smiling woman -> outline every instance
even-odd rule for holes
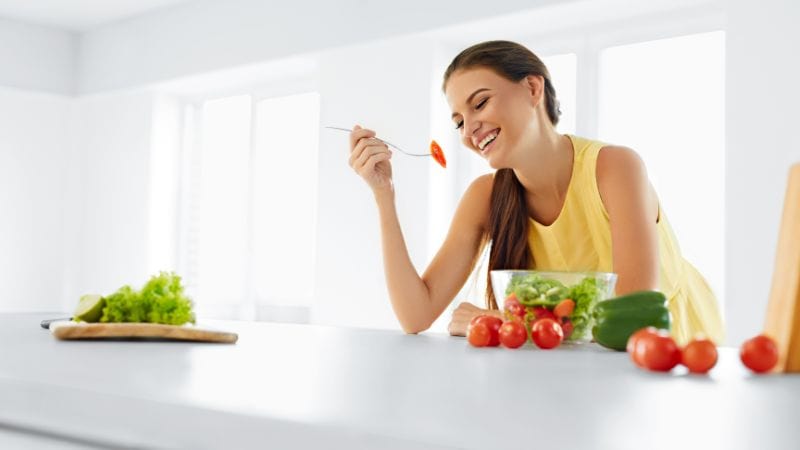
[[[443,312],[466,280],[485,246],[491,244],[488,269],[524,269],[617,272],[617,295],[643,290],[661,290],[666,294],[673,319],[673,333],[680,343],[702,331],[719,343],[725,335],[715,297],[698,271],[682,257],[675,237],[650,181],[643,161],[633,149],[556,132],[560,114],[556,90],[542,61],[525,47],[509,41],[489,41],[470,47],[456,56],[444,74],[443,89],[464,146],[484,158],[496,172],[475,178],[461,199],[444,243],[421,277],[410,262],[395,208],[389,148],[374,137],[376,132],[356,126],[350,136],[350,165],[373,189],[380,216],[385,272],[392,306],[403,329],[411,334],[425,330]],[[489,278],[486,293],[486,311],[466,303],[455,309],[449,329],[451,334],[463,335],[470,320],[480,314],[500,315]]]

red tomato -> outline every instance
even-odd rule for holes
[[[695,338],[685,346],[682,352],[682,363],[692,373],[704,374],[714,367],[718,359],[718,353],[716,347],[713,342],[705,338]]]
[[[510,304],[517,304],[519,305],[520,303],[515,294],[511,293],[504,301],[504,309],[509,309]]]
[[[570,337],[574,330],[574,326],[570,320],[566,318],[563,318],[561,322],[561,326],[563,331],[564,339],[568,339]]]
[[[779,353],[777,345],[773,339],[767,336],[762,334],[745,341],[742,345],[740,351],[740,357],[743,364],[755,373],[762,373],[770,371],[777,364]]]
[[[531,339],[537,346],[543,349],[551,349],[560,345],[564,337],[563,331],[561,325],[555,320],[548,318],[544,318],[536,321],[533,325],[531,331]]]
[[[490,340],[487,345],[491,347],[498,346],[500,342],[499,339],[499,329],[503,322],[501,318],[495,316],[489,315],[480,315],[473,318],[470,323],[470,328],[475,324],[481,323],[486,325],[490,332]]]
[[[527,339],[527,331],[524,325],[519,321],[507,321],[499,328],[499,340],[502,345],[508,348],[517,348],[524,344]]]
[[[507,297],[504,302],[504,309],[506,313],[505,316],[510,319],[524,319],[526,312],[525,306],[522,306],[519,301],[513,293]]]
[[[633,333],[627,343],[626,349],[635,365],[642,368],[645,368],[643,360],[644,346],[639,344],[645,336],[657,334],[657,329],[651,326],[649,327],[643,328]]]
[[[673,369],[676,365],[680,363],[682,358],[680,349],[670,335],[665,330],[660,330],[655,334],[648,334],[641,337],[637,346],[643,346],[644,348],[641,357],[644,367],[650,370],[667,372]]]
[[[575,302],[570,299],[565,299],[560,302],[557,305],[554,309],[553,312],[556,317],[561,318],[567,317],[573,313],[575,306]]]
[[[441,148],[435,140],[432,140],[430,146],[430,153],[436,161],[438,163],[444,168],[446,168],[446,160],[443,152]]]
[[[470,326],[467,333],[467,339],[470,344],[476,347],[483,347],[488,345],[490,341],[491,337],[491,333],[488,326],[482,323],[477,323]]]
[[[556,319],[557,319],[556,315],[551,311],[544,307],[535,307],[534,310],[535,316],[535,320],[544,319],[546,318],[555,320]]]

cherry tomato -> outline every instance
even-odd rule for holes
[[[777,345],[773,339],[768,336],[762,334],[754,337],[744,342],[741,347],[740,352],[740,357],[743,364],[755,373],[764,373],[770,371],[777,364],[779,353]]]
[[[474,325],[480,323],[486,325],[490,332],[490,339],[487,345],[491,347],[497,346],[500,344],[499,337],[499,329],[503,322],[502,318],[490,315],[480,315],[473,318],[470,323],[470,328]]]
[[[574,326],[568,318],[564,317],[561,322],[561,326],[563,331],[564,338],[565,340],[569,338],[573,332],[574,330]]]
[[[512,303],[519,303],[519,299],[517,298],[517,294],[513,293],[508,294],[508,296],[503,302],[503,307],[508,309],[508,305]]]
[[[643,360],[644,350],[644,346],[639,344],[642,340],[642,338],[648,335],[653,335],[657,334],[657,328],[650,326],[641,329],[633,333],[627,342],[626,349],[635,365],[642,368],[645,368]]]
[[[491,337],[491,333],[488,326],[482,323],[477,323],[470,326],[467,333],[467,338],[469,343],[475,347],[484,347],[488,345],[490,341]]]
[[[575,302],[571,299],[565,299],[560,302],[557,305],[554,309],[553,312],[556,317],[561,318],[567,317],[573,313],[575,306]]]
[[[705,338],[695,338],[685,346],[682,352],[682,363],[692,373],[704,374],[714,367],[718,359],[718,353],[716,347],[713,342]]]
[[[525,317],[526,311],[524,307],[520,303],[516,296],[512,293],[505,299],[504,304],[504,311],[507,313],[504,315],[510,319],[516,318],[517,319],[522,319]]]
[[[535,316],[535,320],[545,319],[546,318],[555,320],[557,318],[555,314],[551,311],[544,307],[535,307],[534,310]]]
[[[673,369],[676,365],[680,363],[682,358],[680,349],[666,330],[660,330],[654,334],[647,334],[641,337],[636,345],[644,347],[641,357],[644,367],[650,370],[667,372]]]
[[[543,349],[551,349],[557,347],[562,341],[564,337],[563,331],[561,325],[555,320],[548,318],[544,318],[536,321],[533,325],[531,331],[531,339],[537,346]]]
[[[515,294],[511,293],[504,301],[504,309],[509,309],[510,304],[520,304],[520,303]]]
[[[499,328],[499,339],[501,344],[506,347],[514,349],[523,345],[527,339],[527,331],[524,325],[519,321],[507,321]]]
[[[444,168],[446,168],[446,160],[443,152],[441,148],[435,140],[432,140],[430,146],[430,153],[436,161],[438,163]]]

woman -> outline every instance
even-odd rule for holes
[[[725,337],[717,303],[705,280],[683,257],[639,156],[631,149],[558,133],[556,129],[560,114],[556,94],[547,69],[538,57],[521,45],[505,41],[490,41],[467,48],[456,56],[444,74],[443,89],[464,146],[483,157],[496,172],[476,178],[461,199],[445,241],[421,278],[409,259],[395,208],[389,149],[369,130],[356,126],[350,136],[350,165],[373,190],[379,211],[385,272],[391,303],[404,331],[412,334],[426,330],[453,299],[467,279],[485,245],[491,243],[489,269],[526,269],[617,272],[617,295],[642,290],[659,290],[665,293],[673,319],[673,336],[683,344],[700,331],[719,344]],[[487,294],[487,311],[465,302],[455,309],[448,331],[455,335],[464,335],[469,321],[478,314],[499,314],[489,279]]]

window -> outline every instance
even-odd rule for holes
[[[659,195],[662,206],[677,236],[685,257],[703,273],[718,297],[723,299],[724,241],[724,94],[724,32],[718,31],[606,48],[600,55],[599,79],[599,138],[607,142],[623,144],[636,150],[645,161],[650,179]]]
[[[200,105],[188,108],[184,121],[184,190],[181,226],[180,272],[185,274],[187,291],[195,299],[198,314],[206,317],[306,321],[314,284],[315,212],[316,208],[319,96],[316,92],[284,97],[260,99],[245,95],[205,101]]]
[[[256,276],[255,291],[257,302],[284,306],[311,305],[314,285],[314,256],[316,245],[316,195],[318,175],[317,154],[319,123],[319,96],[315,93],[272,99],[266,99],[257,103],[254,205],[254,268]]]
[[[556,97],[559,101],[562,114],[561,114],[557,128],[560,133],[574,134],[576,130],[577,88],[577,75],[576,68],[577,58],[574,53],[569,53],[550,56],[544,56],[541,58],[550,73],[551,78],[556,92]]]

